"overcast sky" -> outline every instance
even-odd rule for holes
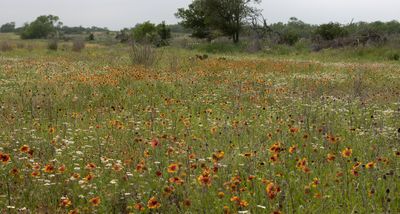
[[[81,25],[86,27],[91,26],[107,27],[110,29],[117,30],[126,27],[132,27],[136,24],[148,20],[155,22],[160,22],[164,20],[168,23],[172,24],[177,22],[174,14],[178,8],[187,6],[192,0],[0,0],[0,24],[11,21],[15,21],[19,26],[26,22],[34,20],[37,16],[50,14],[59,16],[64,25],[73,26],[77,26]],[[383,21],[400,20],[400,0],[263,0],[259,7],[263,9],[263,13],[269,23],[278,22],[280,21],[285,22],[291,17],[295,17],[308,23],[318,24],[333,21],[344,23],[348,23],[353,19],[356,21],[374,21],[379,20]]]

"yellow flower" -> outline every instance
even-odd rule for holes
[[[342,151],[342,157],[348,158],[349,157],[352,155],[352,149],[348,147],[346,148]]]
[[[179,165],[175,163],[171,164],[167,167],[169,168],[166,170],[170,173],[174,173],[178,171],[179,169]]]

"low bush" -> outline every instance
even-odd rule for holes
[[[7,51],[12,51],[13,49],[13,47],[11,43],[7,41],[3,41],[2,43],[1,41],[0,47],[0,51],[6,52]]]
[[[80,39],[75,39],[73,42],[72,46],[72,50],[76,52],[80,52],[85,48],[85,44],[84,40]]]
[[[132,64],[137,65],[141,65],[147,67],[153,66],[159,59],[156,49],[151,45],[147,44],[137,44],[131,43],[130,57]]]
[[[48,41],[47,47],[49,50],[56,51],[58,50],[58,41],[56,39],[52,39]]]

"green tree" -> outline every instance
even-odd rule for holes
[[[323,38],[323,39],[328,40],[334,40],[334,39],[346,36],[349,33],[338,23],[330,23],[328,24],[323,24],[321,25],[317,28],[315,33]]]
[[[157,25],[157,29],[158,33],[162,40],[167,40],[171,38],[171,32],[170,28],[167,27],[165,23],[165,22],[164,20],[161,24]]]
[[[51,35],[55,37],[57,33],[57,29],[61,29],[62,23],[58,21],[60,20],[58,16],[49,15],[47,16],[39,16],[36,20],[29,24],[25,24],[22,31],[21,36],[22,39],[33,39],[46,38],[50,36]]]
[[[141,24],[138,24],[136,25],[132,32],[133,38],[136,42],[143,43],[153,43],[157,40],[158,34],[157,28],[156,25],[148,21],[145,22]]]
[[[188,29],[192,29],[192,35],[193,37],[202,38],[208,38],[210,35],[210,27],[207,25],[206,20],[206,15],[205,4],[204,0],[194,0],[188,7],[187,9],[183,8],[179,8],[177,13],[174,15],[178,18],[182,20],[179,24]]]
[[[11,22],[9,23],[3,24],[0,28],[0,32],[6,33],[9,32],[14,32],[15,30],[15,22]]]
[[[161,24],[157,25],[157,31],[160,38],[159,44],[156,45],[159,46],[165,46],[169,44],[168,40],[171,38],[171,32],[170,28],[168,28],[164,20]]]
[[[180,22],[184,26],[193,29],[195,33],[196,31],[205,32],[209,35],[210,29],[217,30],[232,38],[234,43],[238,43],[243,25],[246,24],[246,19],[260,12],[257,8],[250,6],[254,3],[260,3],[262,0],[194,0],[192,4],[190,4],[188,9],[178,9],[176,16],[184,21]]]

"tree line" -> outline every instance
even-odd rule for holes
[[[363,44],[368,41],[376,42],[385,41],[389,36],[400,34],[400,24],[398,21],[382,22],[378,21],[370,23],[364,22],[360,22],[347,24],[331,23],[316,25],[308,24],[293,17],[286,23],[279,22],[279,23],[268,24],[262,14],[262,10],[257,7],[261,0],[194,0],[185,8],[178,8],[175,16],[179,19],[179,23],[175,25],[168,25],[164,22],[157,24],[152,23],[148,21],[143,23],[138,24],[132,28],[125,28],[118,32],[116,38],[122,42],[133,41],[141,43],[151,43],[157,46],[162,46],[167,45],[172,33],[178,33],[189,34],[193,37],[203,39],[210,41],[214,39],[222,36],[230,38],[232,42],[236,44],[240,42],[243,37],[252,37],[256,39],[267,39],[279,44],[293,45],[302,39],[310,40],[317,44],[328,45],[336,45]],[[101,31],[106,32],[110,31],[106,28],[93,27],[89,28],[64,26],[58,16],[49,15],[47,16],[40,16],[35,20],[19,28],[15,28],[15,22],[3,24],[0,28],[0,32],[16,32],[24,39],[30,39],[54,37],[59,37],[64,34],[75,34],[97,32]]]

